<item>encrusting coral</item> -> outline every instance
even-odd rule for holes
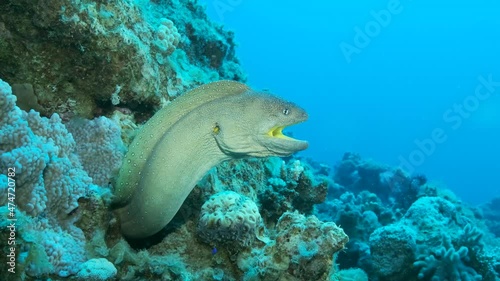
[[[23,104],[34,106],[46,117],[57,111],[65,119],[74,115],[89,118],[100,115],[114,106],[133,108],[135,113],[151,115],[152,108],[158,107],[193,86],[221,79],[245,80],[234,51],[233,33],[226,31],[209,20],[200,5],[195,2],[171,1],[167,4],[141,0],[97,1],[56,0],[52,1],[7,0],[0,3],[0,77],[11,84],[31,87],[30,95],[24,95],[26,87],[16,87],[15,94],[24,99]],[[38,100],[38,104],[29,103],[34,97]]]

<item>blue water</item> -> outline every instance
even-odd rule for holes
[[[498,1],[392,1],[382,0],[360,1],[319,1],[211,0],[203,1],[211,18],[234,30],[239,44],[237,52],[248,75],[249,84],[256,89],[268,89],[305,107],[311,116],[309,121],[291,129],[295,136],[310,141],[310,148],[301,154],[332,165],[336,163],[346,151],[358,152],[363,156],[388,165],[400,165],[411,173],[425,173],[429,179],[449,188],[465,201],[472,203],[484,202],[500,194],[500,183],[498,159],[500,155],[500,22]]]

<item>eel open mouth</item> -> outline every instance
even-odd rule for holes
[[[287,139],[285,140],[301,141],[285,135],[284,133],[283,135],[283,130],[287,127],[285,126],[278,126],[271,128],[267,134],[267,135],[274,138]]]
[[[283,132],[282,132],[285,127],[286,126],[276,126],[278,127],[274,127],[268,132],[268,136],[272,137],[288,139],[292,139],[291,138],[283,134]]]

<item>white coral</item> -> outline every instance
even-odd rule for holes
[[[295,181],[298,181],[301,175],[304,171],[304,167],[301,163],[300,160],[295,160],[290,168],[290,174],[291,178]]]
[[[110,262],[106,259],[102,258],[97,258],[89,260],[81,265],[81,270],[77,273],[77,277],[79,280],[83,280],[102,281],[109,280],[115,277],[117,273],[116,267]]]
[[[177,29],[171,20],[164,18],[160,19],[160,24],[156,31],[157,40],[156,38],[155,43],[160,52],[164,53],[168,55],[174,51],[180,40],[180,35]]]

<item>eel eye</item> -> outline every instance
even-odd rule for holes
[[[283,113],[284,115],[288,115],[290,112],[291,111],[287,108],[285,108],[284,110],[283,108]]]

